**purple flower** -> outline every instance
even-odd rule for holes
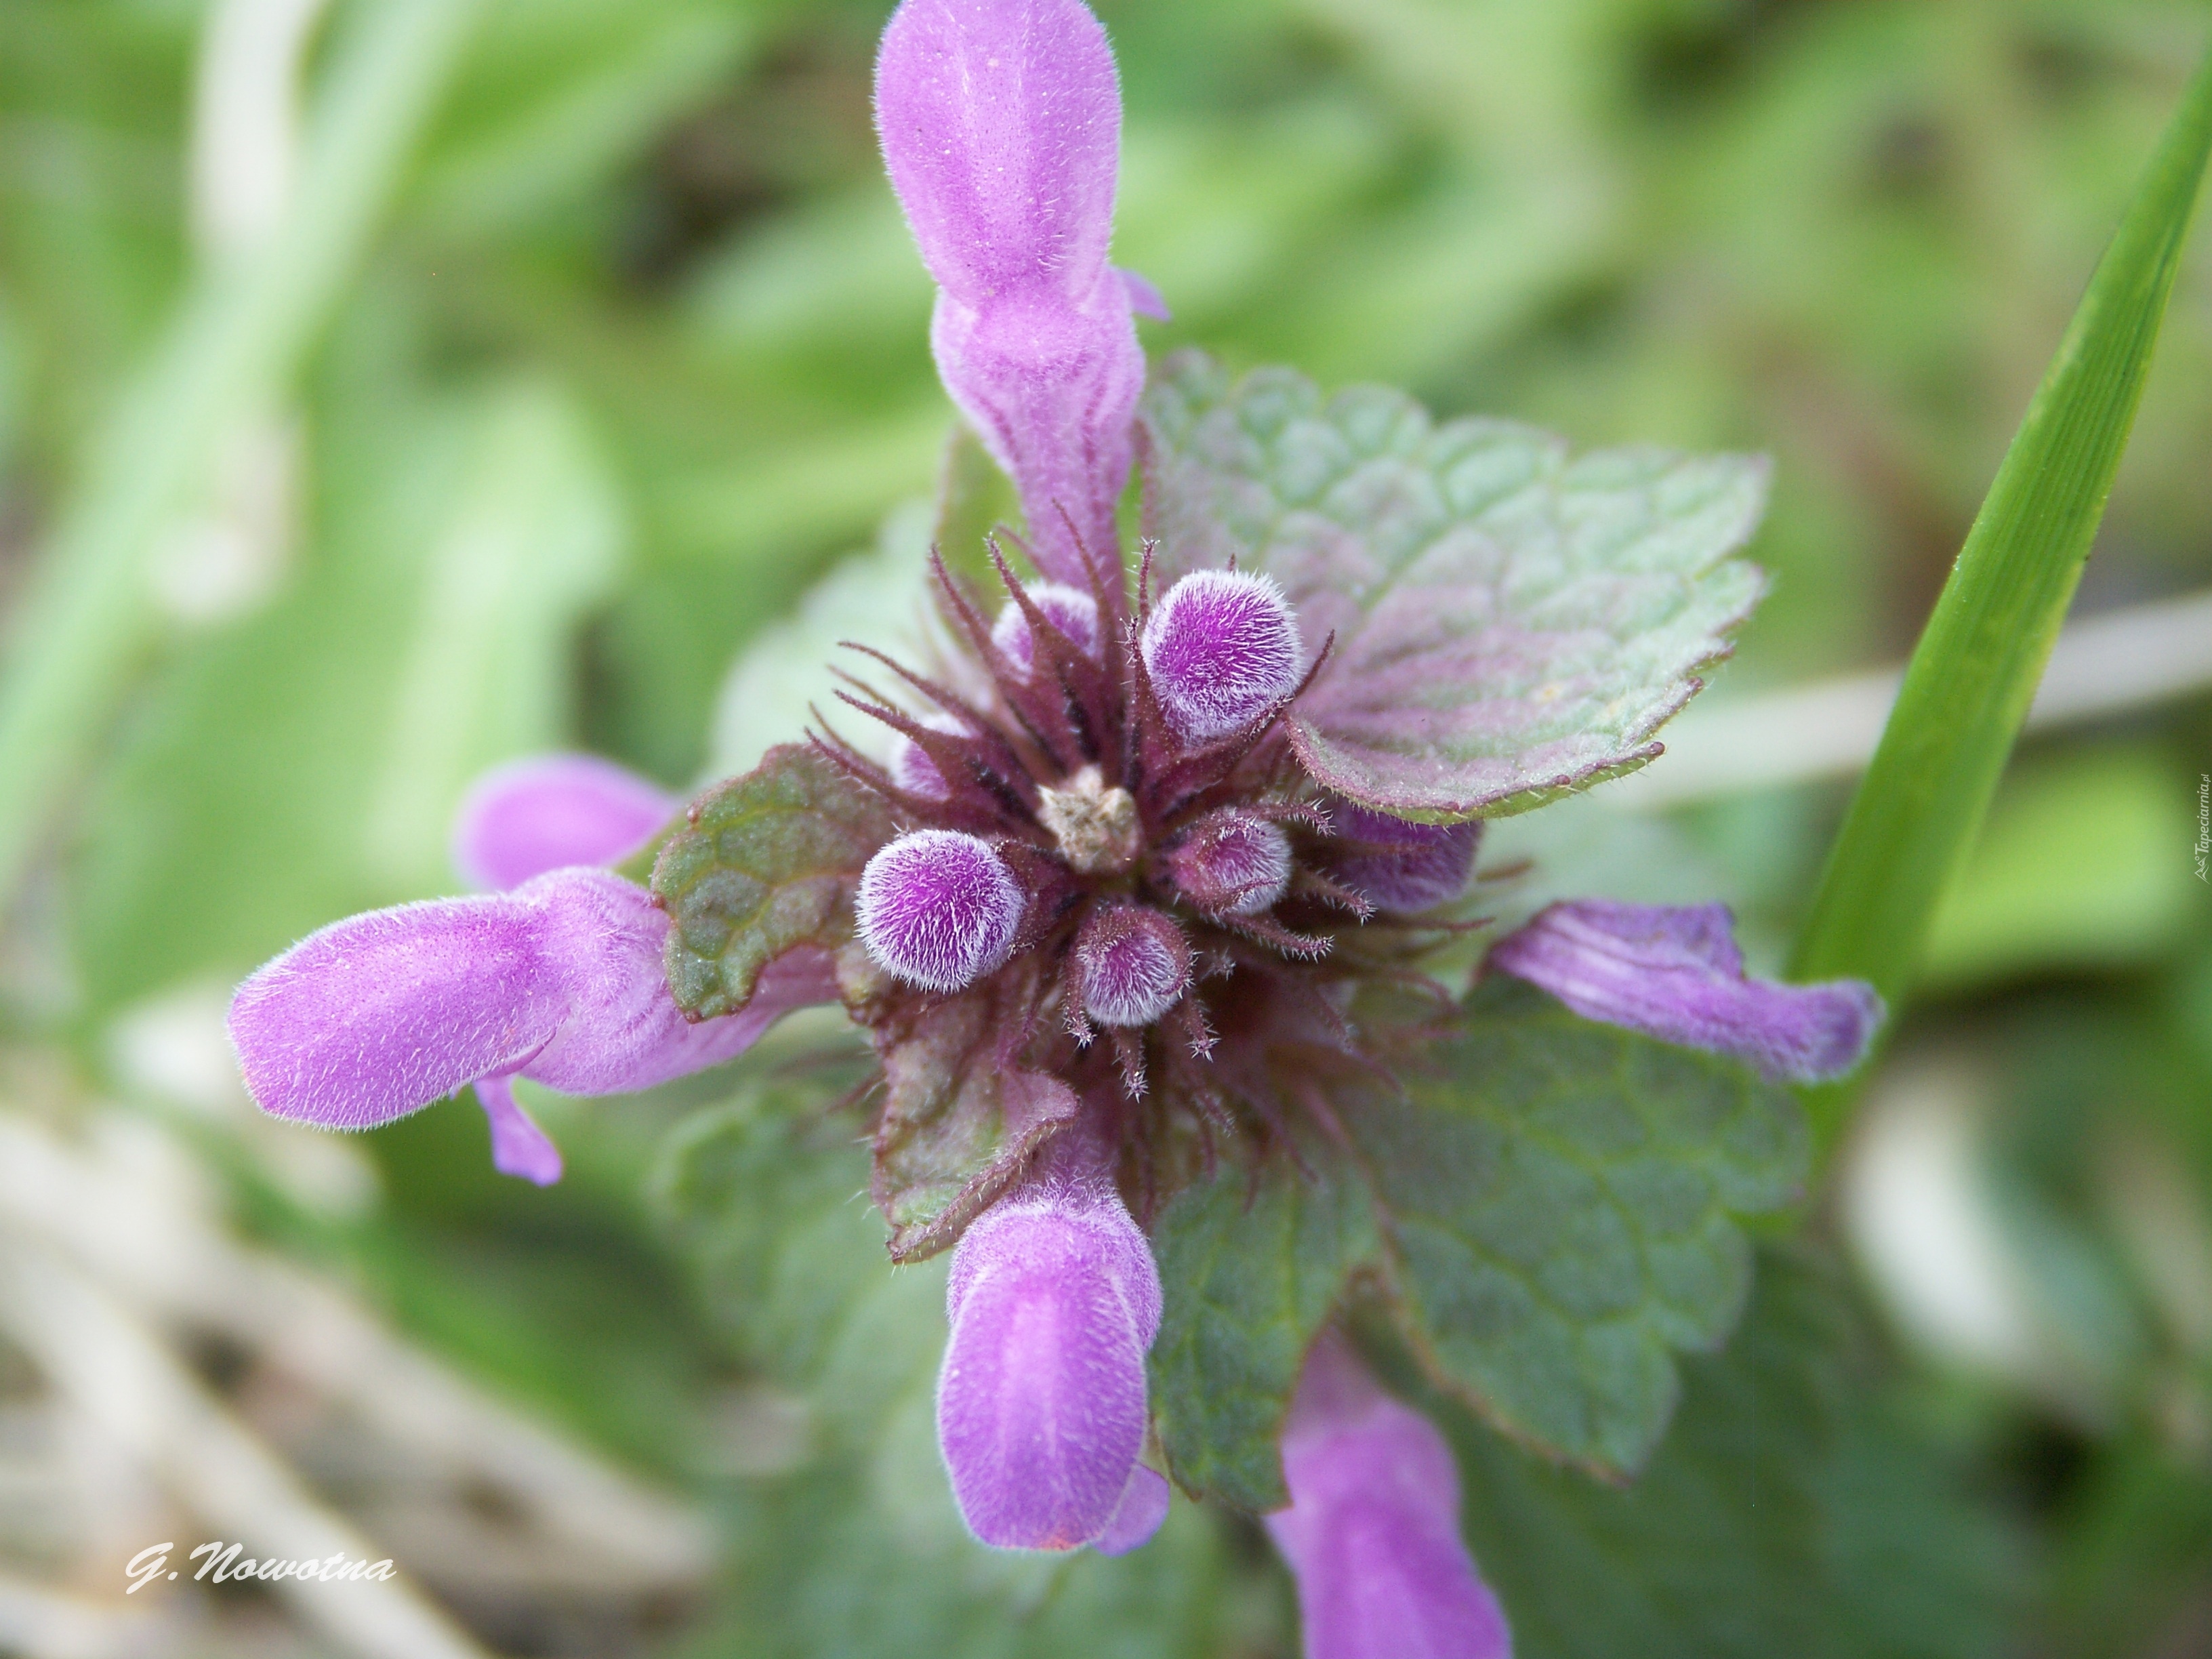
[[[976,1538],[1000,1547],[1064,1550],[1097,1541],[1116,1554],[1141,1544],[1166,1513],[1164,1482],[1137,1463],[1148,1422],[1144,1356],[1158,1329],[1162,1291],[1148,1244],[1103,1171],[1064,1158],[972,1223],[956,1252],[946,1297],[951,1331],[939,1382],[939,1437],[962,1515]]]
[[[1188,940],[1172,920],[1158,911],[1135,906],[1102,906],[1091,912],[1076,937],[1072,957],[1085,1013],[1109,1027],[1145,1027],[1164,1018],[1190,987],[1194,957]]]
[[[1779,1080],[1815,1082],[1844,1075],[1859,1062],[1884,1016],[1883,1003],[1869,985],[1851,979],[1792,987],[1746,977],[1727,906],[1717,904],[1677,908],[1585,900],[1555,903],[1490,951],[1491,965],[1543,988],[1583,1017],[1636,1030],[1666,1041],[1739,1056]]]
[[[1292,867],[1292,853],[1288,836],[1279,825],[1243,810],[1225,809],[1196,822],[1167,853],[1167,866],[1175,889],[1202,912],[1215,915],[1254,915],[1272,908],[1287,891]]]
[[[1268,1532],[1296,1576],[1306,1659],[1510,1659],[1510,1637],[1500,1607],[1478,1573],[1458,1530],[1458,1477],[1449,1449],[1429,1420],[1384,1394],[1340,1335],[1326,1331],[1307,1359],[1280,1446],[1291,1505],[1265,1517]]]
[[[1048,581],[1030,585],[1027,595],[1052,625],[1086,656],[1097,657],[1099,647],[1099,614],[1097,602],[1089,593],[1060,583]],[[1034,669],[1034,644],[1028,618],[1018,605],[1010,601],[1002,610],[992,629],[992,642],[1025,675]]]
[[[490,1125],[495,1167],[544,1185],[560,1177],[561,1155],[515,1100],[511,1082],[517,1075],[569,1093],[593,1095],[637,1091],[735,1056],[786,1011],[837,995],[830,959],[821,951],[794,951],[769,965],[754,1000],[738,1015],[695,1024],[684,1018],[666,988],[663,963],[669,921],[646,890],[604,870],[579,865],[539,872],[546,858],[623,855],[647,842],[669,815],[658,791],[608,763],[562,756],[500,769],[471,792],[456,836],[457,861],[479,880],[521,882],[513,892],[422,902],[357,915],[326,927],[254,973],[235,994],[228,1024],[249,1092],[271,1115],[337,1129],[363,1129],[390,1121],[473,1083]]]
[[[470,790],[456,816],[452,858],[465,881],[481,890],[504,890],[554,869],[582,865],[614,866],[644,848],[674,816],[681,803],[656,787],[611,762],[588,755],[562,754],[532,757],[498,767],[483,775]]]
[[[1221,571],[1200,571],[1183,577],[1164,594],[1146,623],[1140,641],[1144,664],[1168,722],[1188,741],[1200,742],[1227,736],[1267,714],[1296,689],[1304,663],[1297,620],[1279,585],[1268,577]]]
[[[1114,509],[1132,463],[1131,427],[1146,371],[1133,320],[1132,284],[1107,264],[1115,187],[1121,110],[1115,68],[1103,28],[1079,0],[905,0],[886,27],[876,70],[876,119],[888,170],[927,267],[940,289],[931,337],[945,389],[1018,488],[1035,559],[1045,575],[1084,589],[1119,561]],[[1149,309],[1158,296],[1139,287]]]
[[[1346,847],[1334,870],[1339,880],[1385,911],[1408,913],[1425,910],[1460,897],[1470,878],[1481,831],[1480,820],[1443,825],[1417,823],[1335,798],[1328,805],[1336,832]]]
[[[912,985],[938,993],[958,991],[1000,965],[1008,955],[1024,910],[1024,893],[1005,861],[982,839],[953,831],[926,829],[901,837],[875,853],[865,868],[858,893],[857,921],[863,943],[879,966]]]

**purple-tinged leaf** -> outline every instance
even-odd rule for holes
[[[1328,398],[1290,370],[1261,369],[1235,383],[1203,356],[1182,352],[1163,364],[1144,407],[1153,455],[1151,502],[1166,577],[1227,564],[1273,575],[1292,599],[1309,640],[1336,634],[1335,653],[1290,718],[1298,755],[1317,780],[1352,799],[1407,817],[1435,821],[1522,811],[1644,763],[1660,751],[1653,733],[1699,689],[1698,672],[1728,653],[1727,635],[1755,607],[1764,580],[1752,565],[1732,558],[1761,515],[1767,468],[1759,459],[1620,449],[1570,459],[1565,441],[1532,428],[1492,419],[1437,423],[1401,393],[1364,386]]]
[[[921,1260],[945,1248],[1024,1171],[1032,1155],[1075,1117],[1079,1098],[1064,1082],[1024,1063],[1039,993],[1032,965],[1025,959],[959,995],[942,1000],[902,1001],[874,1027],[874,1039],[884,1068],[885,1097],[875,1131],[872,1194],[892,1231],[887,1245],[895,1261]]]
[[[808,745],[789,744],[772,749],[755,770],[720,785],[694,805],[688,824],[668,839],[653,869],[653,888],[672,922],[666,951],[666,981],[678,1005],[692,1018],[708,1018],[744,1007],[763,970],[777,957],[804,945],[832,952],[853,936],[853,894],[869,857],[890,836],[894,827],[878,800]]]

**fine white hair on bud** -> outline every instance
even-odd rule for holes
[[[1295,614],[1279,585],[1270,576],[1210,570],[1191,573],[1166,591],[1148,617],[1139,642],[1145,665],[1167,722],[1188,742],[1202,743],[1227,736],[1258,718],[1296,689],[1304,665],[1303,643]]]
[[[1249,812],[1230,809],[1210,814],[1186,831],[1166,855],[1166,867],[1177,890],[1204,913],[1213,915],[1254,915],[1271,908],[1285,894],[1291,874],[1292,857],[1289,839],[1279,825]]]
[[[867,862],[860,882],[856,908],[860,936],[873,960],[889,973],[921,988],[947,994],[962,989],[1004,963],[1009,954],[1024,908],[1024,893],[1010,868],[986,842],[955,830],[924,830],[900,836],[878,850]]]
[[[1074,945],[1073,959],[1085,1014],[1108,1027],[1139,1027],[1164,1017],[1190,988],[1194,956],[1186,937],[1172,920],[1158,911],[1132,905],[1108,904],[1095,909],[1084,923]]]

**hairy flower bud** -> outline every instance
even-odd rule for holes
[[[1345,841],[1367,844],[1345,856],[1335,872],[1340,880],[1383,910],[1416,912],[1458,898],[1468,883],[1481,832],[1480,820],[1443,825],[1418,823],[1344,801],[1329,802],[1334,833]]]
[[[1126,1550],[1142,1541],[1166,1507],[1137,1470],[1147,1420],[1144,1354],[1157,1333],[1162,1304],[1158,1276],[1146,1240],[1109,1182],[1093,1178],[1036,1181],[999,1202],[968,1229],[956,1253],[946,1298],[951,1330],[939,1379],[937,1419],[941,1447],[963,1519],[981,1541],[1004,1547],[1066,1550],[1098,1540]]]
[[[920,744],[902,732],[894,732],[886,765],[894,783],[907,792],[934,801],[948,799],[951,790],[937,763]],[[956,737],[972,736],[965,722],[950,714],[933,713],[921,715],[917,723],[929,730]]]
[[[1065,584],[1046,580],[1028,587],[1027,595],[1049,622],[1087,655],[1097,657],[1099,641],[1097,605],[1091,594]],[[992,629],[993,643],[1026,675],[1033,667],[1034,648],[1030,622],[1019,605],[1010,600],[1002,609]]]
[[[959,990],[1003,964],[1010,951],[1024,908],[1024,894],[1012,872],[989,845],[975,836],[953,831],[927,829],[896,838],[878,850],[865,866],[856,899],[860,936],[875,962],[890,973],[921,988],[946,993]]]
[[[1269,909],[1286,891],[1291,871],[1291,852],[1287,836],[1278,824],[1246,812],[1226,809],[1210,815],[1189,829],[1165,856],[1169,872],[1176,890],[1201,911],[1212,915],[1251,915]]]
[[[1296,1577],[1306,1659],[1382,1659],[1382,1656],[1420,1656],[1422,1659],[1510,1659],[1511,1642],[1503,1613],[1476,1571],[1458,1529],[1458,1477],[1449,1449],[1431,1423],[1382,1392],[1340,1337],[1328,1332],[1309,1357],[1280,1446],[1291,1507],[1265,1516],[1266,1526]]]
[[[1267,576],[1224,571],[1199,571],[1183,577],[1163,595],[1146,622],[1141,641],[1142,656],[1157,697],[1170,726],[1188,741],[1204,742],[1225,736],[1252,721],[1295,690],[1304,665],[1302,641],[1295,615],[1278,584]]]
[[[1191,982],[1193,957],[1189,944],[1174,921],[1157,911],[1130,905],[1101,905],[1085,920],[1074,945],[1073,959],[1085,1013],[1104,1026],[1141,1027],[1163,1017],[1187,991]]]

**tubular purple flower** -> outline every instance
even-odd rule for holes
[[[645,847],[672,817],[681,804],[657,787],[611,762],[584,754],[557,754],[520,760],[488,771],[471,787],[457,814],[452,854],[457,869],[470,885],[482,890],[503,890],[556,869],[585,865],[613,866]]]
[[[1103,1173],[1045,1172],[994,1206],[968,1229],[956,1252],[946,1297],[951,1329],[939,1384],[939,1438],[963,1517],[978,1540],[1000,1547],[1066,1550],[1099,1540],[1127,1549],[1142,1541],[1165,1509],[1136,1470],[1147,1420],[1144,1356],[1157,1333],[1162,1306],[1158,1276],[1145,1237]]]
[[[925,830],[898,837],[878,850],[865,866],[857,896],[857,926],[863,943],[878,964],[900,979],[925,989],[947,993],[961,990],[1006,961],[1023,913],[1025,896],[1012,872],[988,843],[971,835],[941,830]]]
[[[1166,855],[1167,869],[1176,890],[1201,911],[1212,915],[1252,915],[1268,909],[1283,896],[1291,878],[1292,858],[1289,839],[1279,824],[1231,809],[1212,813],[1192,827]]]
[[[251,975],[234,998],[228,1026],[249,1092],[271,1115],[331,1128],[364,1129],[397,1119],[476,1081],[495,1080],[483,1103],[509,1162],[523,1173],[545,1170],[544,1152],[527,1145],[535,1132],[499,1080],[520,1076],[566,1092],[589,1095],[634,1091],[722,1061],[742,1051],[784,1012],[837,995],[832,963],[820,950],[793,951],[769,966],[750,1003],[740,1013],[695,1024],[684,1020],[665,988],[662,960],[669,922],[644,890],[605,870],[576,867],[548,873],[509,893],[416,903],[349,918],[322,929]]]
[[[1206,570],[1186,574],[1164,594],[1147,618],[1140,641],[1143,659],[1156,696],[1170,726],[1187,740],[1200,743],[1224,737],[1254,720],[1296,689],[1304,665],[1303,646],[1294,612],[1276,581],[1263,574]]]
[[[1085,1014],[1110,1027],[1141,1027],[1164,1017],[1190,987],[1194,957],[1188,941],[1170,918],[1137,905],[1101,905],[1085,919],[1074,943],[1073,960]]]
[[[1449,1449],[1432,1424],[1383,1392],[1337,1334],[1326,1331],[1307,1359],[1280,1446],[1291,1507],[1265,1516],[1267,1528],[1296,1577],[1306,1659],[1510,1659],[1510,1637],[1500,1607],[1477,1571],[1458,1530],[1458,1478]]]
[[[1048,621],[1087,655],[1097,657],[1099,645],[1098,610],[1091,594],[1059,582],[1039,582],[1029,586],[1027,594]],[[992,629],[993,642],[1026,675],[1033,668],[1034,647],[1029,620],[1019,605],[1010,600],[1002,609]]]
[[[1442,825],[1417,823],[1333,797],[1328,803],[1335,835],[1346,840],[1370,844],[1346,856],[1336,869],[1338,878],[1383,910],[1403,913],[1422,911],[1460,897],[1468,884],[1482,832],[1480,819]]]
[[[1110,571],[1119,550],[1113,511],[1131,466],[1131,426],[1146,374],[1127,280],[1106,264],[1114,205],[1121,112],[1115,69],[1103,28],[1079,0],[905,0],[885,28],[876,70],[876,118],[889,174],[939,294],[931,339],[945,389],[1019,490],[1035,557],[1046,576],[1088,589],[1092,561]]]
[[[1726,905],[1672,908],[1584,899],[1555,903],[1490,950],[1489,964],[1545,989],[1584,1018],[1626,1027],[1674,1042],[1735,1055],[1750,1061],[1772,1079],[1809,1083],[1840,1077],[1857,1065],[1885,1015],[1882,1001],[1869,985],[1850,979],[1793,987],[1747,977]]]

